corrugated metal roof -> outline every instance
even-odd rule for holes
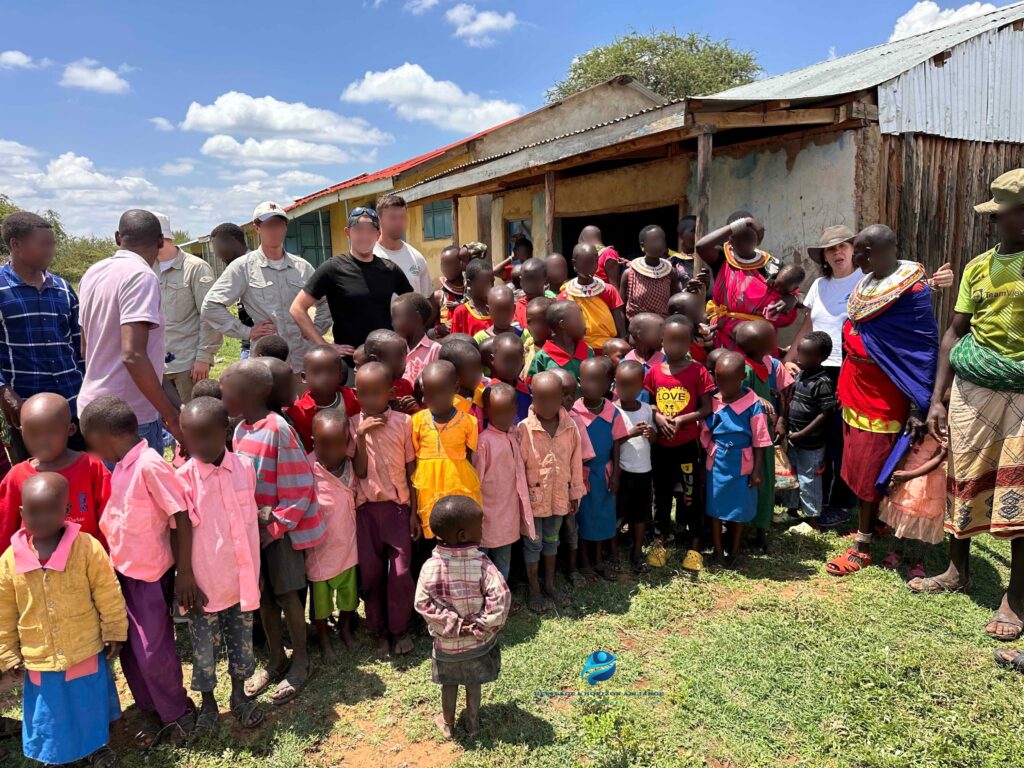
[[[874,87],[892,79],[936,55],[979,35],[1024,18],[1024,1],[934,30],[897,41],[880,45],[827,61],[699,98],[703,101],[702,108],[714,107],[716,103],[729,102],[728,106],[738,106],[737,102],[753,103],[771,100],[808,101],[842,95]]]

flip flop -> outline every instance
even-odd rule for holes
[[[985,631],[988,636],[996,640],[1008,642],[1017,640],[1024,631],[1024,622],[1000,612],[997,612],[988,623]],[[1014,628],[1015,633],[1011,635],[1001,635],[994,632],[990,632],[987,627],[993,624],[1003,624]]]
[[[247,729],[251,729],[256,727],[264,721],[265,715],[264,711],[260,708],[255,700],[249,699],[232,708],[231,713],[236,719],[241,727]]]
[[[1016,671],[1020,673],[1024,673],[1024,652],[1013,650],[999,649],[995,649],[993,653],[994,658],[997,664],[1008,669]],[[1003,654],[1012,654],[1008,657]]]
[[[86,758],[86,763],[90,766],[97,768],[114,768],[117,763],[117,757],[113,750],[108,746],[104,745],[98,749]]]
[[[161,724],[154,714],[152,715],[147,715],[147,722],[141,726],[132,738],[133,743],[136,748],[141,750],[145,750],[155,746],[159,739],[161,734]]]
[[[217,728],[219,714],[216,710],[212,712],[201,712],[196,716],[195,723],[188,737],[190,743],[200,739],[212,733]]]
[[[939,579],[939,577],[934,576],[917,579],[911,579],[907,584],[908,588],[913,592],[919,594],[960,593],[965,593],[970,591],[973,585],[972,579],[968,579],[965,583],[958,585],[949,585]]]
[[[295,699],[303,688],[308,682],[312,674],[311,666],[307,664],[306,675],[305,679],[297,683],[293,681],[292,668],[278,685],[271,697],[272,704],[276,706],[280,706],[288,703]]]
[[[266,668],[260,668],[244,683],[244,691],[247,696],[251,698],[256,697],[270,686],[279,683],[286,675],[289,669],[287,664],[283,669],[273,671]]]

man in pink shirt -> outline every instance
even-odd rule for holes
[[[165,351],[160,282],[152,267],[164,242],[159,220],[150,211],[131,209],[122,214],[114,237],[119,249],[114,255],[91,266],[83,276],[80,286],[80,318],[86,371],[78,399],[79,412],[99,397],[113,395],[127,402],[139,423],[139,435],[157,452],[163,451],[161,418],[175,438],[181,441],[177,410],[162,387]]]
[[[207,603],[196,585],[192,569],[192,526],[183,492],[171,466],[139,436],[139,426],[133,411],[126,402],[112,395],[93,400],[80,411],[81,428],[91,450],[106,462],[116,462],[110,480],[111,495],[99,524],[109,546],[110,559],[118,576],[129,617],[128,639],[121,654],[122,671],[138,708],[152,717],[133,738],[138,748],[149,748],[164,736],[175,741],[184,741],[194,727],[193,706],[184,689],[182,667],[176,652],[168,595],[173,591],[179,607],[189,612]],[[176,529],[176,557],[172,555],[170,531],[172,523]]]

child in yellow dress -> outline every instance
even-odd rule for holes
[[[455,407],[454,402],[458,386],[456,367],[451,362],[439,360],[426,365],[420,376],[425,408],[412,417],[413,445],[418,460],[412,481],[417,493],[418,511],[424,538],[432,539],[434,535],[429,526],[430,513],[435,503],[444,496],[465,495],[482,504],[481,489],[477,473],[471,462],[478,440],[478,422],[474,416]]]

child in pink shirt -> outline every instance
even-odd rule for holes
[[[131,407],[117,396],[103,396],[95,399],[80,412],[81,428],[91,450],[106,462],[116,462],[111,478],[111,495],[99,524],[108,544],[110,559],[118,575],[129,616],[128,639],[121,656],[121,667],[138,708],[152,717],[133,739],[141,749],[154,745],[163,733],[176,742],[186,739],[194,727],[193,705],[184,690],[182,667],[175,649],[173,626],[168,599],[172,586],[178,604],[187,612],[199,608],[207,601],[197,586],[192,569],[192,527],[183,490],[170,465],[138,435],[138,421]],[[170,533],[172,522],[176,530],[176,558],[172,555]]]
[[[488,426],[479,436],[477,448],[473,455],[473,463],[479,476],[483,501],[483,530],[480,545],[507,581],[510,565],[512,544],[522,535],[535,539],[535,531],[524,464],[517,430],[514,423],[517,415],[517,391],[508,383],[494,383],[486,389],[483,396]]]
[[[358,557],[355,504],[352,486],[355,479],[349,457],[349,423],[344,413],[336,408],[319,411],[313,420],[314,458],[312,465],[318,500],[327,531],[325,540],[306,552],[306,572],[311,585],[314,621],[323,658],[330,661],[337,660],[330,643],[327,620],[332,614],[336,605],[340,615],[339,632],[348,649],[354,648],[353,621],[358,602],[358,591],[356,568]]]
[[[211,397],[198,397],[183,407],[180,423],[190,458],[176,473],[184,491],[193,528],[192,559],[196,580],[206,600],[190,617],[193,654],[191,689],[201,693],[202,700],[195,731],[212,731],[217,725],[218,707],[214,694],[216,683],[216,662],[223,644],[226,648],[231,686],[230,710],[243,728],[253,728],[265,718],[255,701],[246,696],[243,683],[256,671],[253,649],[253,613],[260,605],[259,571],[260,561],[258,511],[255,500],[256,474],[249,459],[226,450],[224,438],[230,424],[225,404]]]
[[[438,359],[440,344],[426,336],[427,325],[433,316],[433,309],[428,299],[415,291],[398,297],[392,302],[391,311],[393,328],[406,342],[408,350],[403,378],[414,386],[418,377],[427,364]]]

